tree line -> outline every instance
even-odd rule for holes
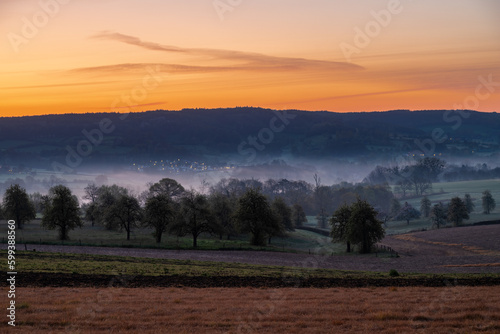
[[[315,185],[303,181],[269,180],[263,182],[253,179],[223,179],[208,188],[207,194],[191,189],[187,190],[174,179],[165,178],[156,183],[150,183],[147,190],[135,196],[127,189],[117,185],[102,185],[88,184],[85,189],[82,204],[66,185],[54,185],[46,196],[36,193],[29,195],[19,184],[11,185],[5,192],[2,209],[4,216],[15,219],[20,230],[27,221],[35,218],[37,212],[42,214],[42,226],[51,229],[58,229],[60,240],[68,240],[70,230],[83,226],[84,220],[93,225],[98,224],[109,230],[124,230],[128,241],[133,230],[142,227],[152,229],[155,241],[159,244],[166,233],[181,236],[191,235],[195,248],[200,234],[207,233],[229,239],[243,233],[249,234],[252,245],[264,245],[271,242],[273,237],[282,236],[307,222],[306,213],[317,213],[318,227],[330,231],[334,241],[346,242],[348,252],[352,245],[358,245],[361,252],[368,252],[373,244],[384,236],[383,226],[390,220],[410,220],[422,217],[429,218],[437,229],[449,222],[456,226],[460,225],[475,208],[469,193],[462,199],[458,197],[452,198],[449,204],[438,203],[433,205],[425,195],[421,200],[420,211],[414,208],[407,202],[402,205],[392,193],[388,185],[353,185],[345,183],[331,186],[322,185],[319,177],[315,175]],[[484,191],[482,199],[484,213],[490,213],[496,206],[490,191]]]
[[[434,157],[426,157],[417,160],[407,165],[390,167],[376,166],[362,182],[369,184],[389,184],[395,186],[395,193],[400,197],[405,198],[409,196],[422,196],[431,192],[433,183],[442,181],[446,182],[494,179],[500,178],[500,167],[492,168],[485,163],[476,165],[475,167],[464,165],[459,166],[451,164],[447,164],[444,160]]]
[[[432,183],[438,181],[438,178],[445,168],[446,162],[437,158],[426,157],[417,161],[413,164],[402,166],[386,167],[378,166],[365,178],[364,182],[371,184],[386,184],[395,185],[396,191],[398,193],[404,198],[411,193],[413,193],[417,196],[421,196],[432,191]]]
[[[192,189],[187,190],[174,179],[165,178],[156,183],[149,184],[148,190],[135,197],[128,189],[117,185],[107,185],[97,186],[91,183],[85,188],[84,203],[80,206],[78,198],[64,185],[53,186],[47,195],[32,196],[31,200],[25,189],[17,185],[13,185],[6,190],[2,208],[3,216],[15,218],[18,229],[22,229],[25,223],[35,218],[37,210],[42,214],[42,226],[49,229],[58,229],[60,240],[67,240],[69,231],[82,226],[85,220],[93,226],[99,224],[109,230],[124,230],[129,241],[132,230],[141,227],[152,228],[156,242],[160,243],[164,234],[169,233],[179,236],[192,236],[193,247],[197,247],[198,236],[204,233],[230,238],[240,233],[250,233],[252,245],[264,245],[275,236],[284,236],[286,231],[293,231],[296,224],[301,224],[307,219],[301,205],[288,206],[280,196],[270,200],[258,188],[250,187],[239,196],[230,196],[221,192],[214,191],[207,195]]]
[[[291,182],[266,182],[267,190],[273,189],[275,194],[272,198],[264,193],[260,182],[253,180],[222,180],[211,188],[207,195],[192,189],[187,190],[174,179],[164,178],[158,182],[149,184],[147,190],[135,197],[128,189],[117,185],[102,185],[88,184],[83,197],[84,203],[80,205],[77,197],[64,185],[57,185],[51,188],[47,195],[29,196],[23,188],[18,185],[13,185],[7,189],[4,197],[3,208],[5,216],[14,217],[20,230],[27,221],[35,218],[36,212],[42,213],[42,226],[49,229],[57,229],[61,240],[68,240],[70,230],[83,226],[84,220],[93,225],[100,225],[109,230],[124,230],[129,241],[133,229],[143,227],[152,228],[155,241],[159,244],[166,233],[181,236],[191,235],[195,249],[200,234],[207,233],[228,239],[242,233],[249,234],[251,245],[267,245],[274,236],[286,236],[286,232],[293,230],[307,221],[306,213],[300,204],[288,205],[283,195],[288,194],[285,190]],[[352,225],[349,229],[349,243],[360,244],[363,252],[369,251],[373,242],[379,240],[384,234],[381,221],[376,218],[377,212],[372,206],[358,197],[353,204]],[[369,217],[372,224],[378,224],[378,229],[374,236],[364,222]],[[330,220],[331,227],[335,228],[335,222]],[[364,228],[370,236],[364,236]]]
[[[390,219],[395,220],[402,220],[406,221],[408,225],[412,219],[425,218],[429,219],[433,223],[433,227],[439,228],[449,223],[454,227],[462,225],[463,221],[469,219],[471,214],[475,209],[475,205],[470,194],[465,194],[464,199],[457,196],[450,199],[449,203],[444,204],[441,201],[433,205],[427,196],[423,196],[420,202],[420,211],[407,202],[402,205],[395,197],[391,203],[390,215],[385,216],[386,221]],[[489,190],[486,190],[482,193],[481,202],[484,214],[489,214],[496,208],[496,202]]]

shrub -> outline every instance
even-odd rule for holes
[[[400,275],[397,270],[393,269],[392,268],[389,272],[389,276],[394,277],[400,276]]]

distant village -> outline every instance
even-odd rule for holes
[[[134,162],[129,168],[130,170],[140,172],[142,173],[157,172],[169,174],[178,174],[190,172],[206,172],[213,171],[230,170],[236,168],[236,166],[232,164],[228,165],[224,164],[217,165],[205,163],[207,162],[183,160],[179,158],[174,160],[150,160],[146,162]]]

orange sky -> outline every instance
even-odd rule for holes
[[[1,0],[0,8],[0,115],[5,116],[163,109],[202,108],[253,106],[286,109],[345,111],[364,111],[398,109],[440,109],[471,108],[483,111],[500,111],[500,3],[496,0],[399,0],[364,0],[350,1],[324,0],[231,0],[146,0]]]

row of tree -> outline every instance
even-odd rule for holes
[[[160,243],[164,234],[169,233],[180,236],[190,235],[196,248],[198,237],[203,233],[216,234],[222,239],[225,234],[228,239],[241,233],[250,233],[252,244],[263,245],[274,236],[282,236],[307,221],[305,210],[299,203],[288,204],[292,199],[301,202],[301,198],[294,196],[302,192],[296,190],[309,188],[304,181],[269,180],[264,183],[264,192],[260,181],[251,180],[224,179],[209,189],[208,194],[203,194],[193,190],[187,190],[175,180],[166,178],[156,183],[148,184],[148,190],[135,197],[125,187],[89,184],[85,189],[84,202],[80,208],[78,199],[65,185],[58,185],[51,188],[48,195],[34,194],[29,196],[20,185],[12,185],[6,190],[3,203],[4,216],[15,219],[20,230],[24,223],[34,218],[37,212],[42,213],[42,225],[50,229],[59,229],[59,238],[66,241],[70,230],[83,225],[83,221],[101,225],[110,230],[124,230],[128,241],[134,228],[151,227],[156,241]],[[317,217],[320,227],[326,228],[330,222],[333,240],[346,242],[350,251],[350,244],[360,244],[364,253],[380,235],[378,227],[373,229],[373,236],[366,236],[378,222],[391,220],[409,220],[423,217],[431,219],[437,229],[449,221],[455,226],[462,223],[475,208],[470,194],[466,194],[464,198],[454,197],[447,206],[440,203],[433,205],[425,195],[422,199],[419,211],[406,202],[403,207],[386,186],[371,186],[331,187],[321,186],[320,181],[316,176],[316,187],[311,189],[310,197],[318,199],[321,210]],[[495,207],[495,201],[489,191],[484,191],[482,199],[483,211],[489,214]],[[386,213],[365,199],[375,197],[386,202],[385,207],[390,206]],[[331,195],[335,192],[336,201],[343,200],[343,204],[335,207],[323,192]],[[326,213],[333,209],[334,213],[331,217]],[[359,211],[363,212],[364,222],[360,217]]]
[[[209,195],[202,194],[194,190],[187,190],[174,180],[166,178],[149,185],[149,189],[139,196],[134,196],[125,188],[115,185],[99,187],[91,183],[85,188],[84,203],[80,209],[78,198],[72,194],[70,189],[63,185],[58,185],[51,188],[48,195],[37,197],[37,205],[33,203],[24,189],[18,185],[13,185],[6,190],[3,205],[4,216],[14,218],[20,230],[27,221],[35,218],[37,206],[42,213],[42,226],[51,229],[57,229],[61,240],[68,240],[68,232],[74,228],[83,226],[83,221],[87,219],[92,225],[99,224],[110,230],[124,230],[128,241],[133,229],[141,227],[152,228],[155,239],[159,243],[166,232],[180,236],[191,235],[193,240],[193,247],[197,247],[197,239],[203,232],[229,238],[240,233],[251,233],[251,243],[255,245],[263,245],[274,236],[284,236],[286,231],[294,230],[295,224],[300,225],[307,220],[301,205],[288,206],[282,198],[277,197],[270,201],[258,188],[248,188],[241,196],[233,198],[221,192],[213,192]]]
[[[281,197],[277,197],[270,201],[260,191],[258,187],[247,187],[243,193],[233,196],[229,193],[221,191],[212,191],[208,196],[193,190],[187,190],[174,179],[165,178],[156,183],[150,184],[148,190],[136,197],[129,193],[125,188],[115,185],[98,187],[92,184],[86,187],[84,199],[90,201],[83,206],[86,219],[91,222],[100,224],[109,229],[121,228],[127,232],[127,241],[130,237],[131,229],[140,226],[153,228],[156,242],[161,242],[162,235],[167,232],[180,236],[191,235],[193,239],[193,246],[197,247],[197,239],[203,233],[209,233],[219,235],[222,240],[224,234],[229,238],[240,233],[252,233],[252,244],[261,245],[265,243],[264,235],[269,239],[274,236],[283,235],[286,230],[293,230],[295,225],[301,225],[305,220],[305,213],[299,205],[289,207]],[[248,220],[247,214],[254,218]]]
[[[370,252],[374,244],[379,241],[384,237],[385,233],[383,226],[384,222],[378,219],[381,215],[368,202],[358,198],[352,205],[345,204],[340,207],[334,212],[329,221],[331,226],[331,236],[334,242],[342,242],[346,243],[346,251],[350,253],[352,245],[359,245],[359,250],[362,254]],[[392,208],[392,218],[398,220],[406,220],[408,224],[411,219],[421,217],[429,217],[437,228],[439,228],[449,222],[454,226],[458,226],[462,224],[463,220],[469,219],[469,214],[473,211],[475,206],[470,195],[466,194],[464,198],[456,197],[452,198],[449,204],[445,206],[441,202],[431,207],[431,202],[427,197],[423,197],[421,201],[421,213],[406,202],[402,208],[397,199],[393,199]],[[495,207],[495,202],[489,190],[483,191],[482,202],[484,213],[489,214]]]
[[[408,194],[413,193],[417,196],[421,196],[432,190],[432,183],[437,182],[446,165],[446,162],[437,158],[426,157],[417,161],[413,164],[410,164],[402,167],[398,166],[392,167],[386,167],[378,166],[365,178],[364,182],[371,184],[386,184],[395,185],[398,193],[400,193],[404,199]]]
[[[72,194],[70,189],[62,185],[58,185],[51,188],[48,195],[41,197],[40,209],[43,213],[42,226],[51,229],[59,229],[59,239],[64,240],[68,239],[68,232],[76,227],[83,226],[79,204],[77,197]],[[16,183],[7,189],[4,195],[3,204],[0,208],[0,216],[9,219],[15,220],[18,229],[23,229],[24,224],[36,218],[37,207],[27,194],[26,190]]]
[[[390,215],[385,217],[387,222],[388,219],[397,220],[405,220],[409,226],[410,219],[429,218],[435,227],[439,228],[448,222],[455,226],[461,225],[463,221],[469,219],[469,214],[475,210],[475,205],[470,194],[465,194],[464,198],[454,197],[446,205],[441,202],[433,205],[427,196],[423,197],[420,202],[420,211],[416,209],[406,201],[403,207],[397,199],[393,199],[391,205]],[[489,214],[496,208],[496,202],[489,190],[485,190],[482,194],[482,206],[484,214]]]
[[[388,213],[390,208],[390,204],[394,196],[389,185],[385,184],[358,184],[354,185],[346,182],[330,186],[322,184],[320,177],[314,174],[314,184],[303,181],[296,181],[284,179],[275,180],[271,179],[263,182],[253,179],[237,179],[235,178],[223,179],[214,185],[210,187],[208,191],[210,195],[217,193],[223,194],[229,198],[234,199],[242,195],[248,189],[253,188],[257,188],[261,189],[263,194],[271,200],[278,198],[282,198],[288,206],[292,206],[299,205],[307,215],[316,216],[319,228],[328,229],[328,220],[331,212],[345,203],[350,204],[354,203],[359,198],[365,200],[373,206],[380,212]]]

